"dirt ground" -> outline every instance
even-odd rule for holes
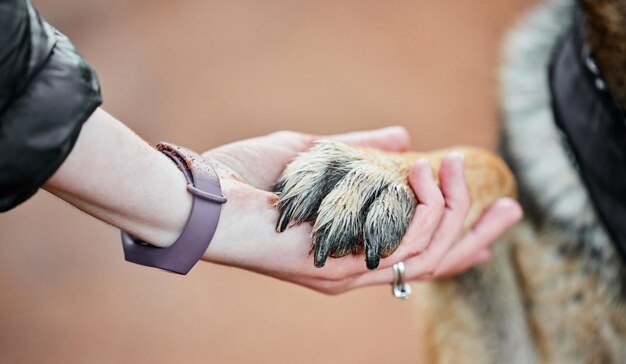
[[[68,34],[88,61],[98,70],[103,87],[104,107],[149,141],[168,140],[200,151],[238,139],[285,129],[321,134],[402,124],[412,132],[414,149],[427,149],[460,143],[494,147],[497,133],[497,70],[500,43],[506,30],[531,0],[429,1],[320,0],[316,1],[259,0],[152,0],[38,0],[34,2],[53,25]],[[81,213],[44,192],[0,218],[0,363],[410,363],[418,361],[416,318],[412,316],[411,303],[393,300],[388,286],[366,288],[333,298],[241,270],[201,263],[186,278],[124,263],[118,231]]]

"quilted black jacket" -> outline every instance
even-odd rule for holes
[[[93,69],[80,57],[68,38],[49,25],[35,10],[29,0],[0,0],[0,211],[6,211],[32,196],[38,189],[59,167],[72,149],[83,123],[101,102],[99,83]]]

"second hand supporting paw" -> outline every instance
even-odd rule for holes
[[[280,194],[277,206],[280,216],[276,228],[279,233],[291,226],[304,222],[313,222],[313,243],[314,263],[316,267],[323,267],[328,257],[336,258],[365,251],[366,266],[370,269],[377,268],[381,259],[391,255],[397,248],[406,232],[418,202],[408,182],[408,175],[411,164],[419,157],[427,157],[436,172],[446,151],[425,154],[411,153],[388,153],[373,149],[354,147],[331,141],[321,141],[308,151],[301,154],[286,168],[275,187],[275,191]],[[493,156],[486,151],[470,149],[470,153],[476,156],[469,165],[471,174],[476,182],[470,192],[474,201],[468,220],[473,219],[492,201],[499,197],[514,194],[514,183],[502,177],[508,170]],[[507,183],[498,185],[498,178]]]

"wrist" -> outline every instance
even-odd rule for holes
[[[72,151],[58,170],[42,187],[85,212],[109,224],[124,230],[143,240],[160,247],[168,246],[178,237],[184,227],[190,212],[192,203],[191,197],[187,191],[185,178],[170,159],[150,146],[125,126],[103,110],[99,109],[86,122]]]
[[[284,243],[279,241],[282,236],[276,233],[274,227],[278,218],[278,214],[274,206],[278,197],[272,193],[256,189],[243,182],[228,178],[222,178],[221,183],[223,195],[228,199],[228,203],[222,205],[221,214],[211,244],[203,255],[202,259],[209,262],[243,268],[256,265],[254,257],[260,255],[271,252],[270,246],[273,244]],[[258,248],[258,242],[266,243],[268,249],[262,253]]]
[[[219,178],[213,167],[197,153],[182,147],[162,142],[157,145],[157,149],[175,163],[177,167],[185,179],[186,185],[185,189],[192,197],[191,211],[180,236],[169,246],[162,249],[151,245],[147,242],[132,235],[122,230],[122,243],[125,257],[127,261],[151,267],[159,268],[181,274],[187,274],[205,253],[214,236],[220,216],[221,207],[227,200],[223,195]]]
[[[169,247],[182,233],[190,214],[192,205],[192,197],[186,189],[187,183],[183,175],[173,161],[163,154],[153,149],[151,153],[154,155],[155,163],[162,165],[161,169],[163,172],[158,184],[169,188],[158,195],[151,196],[155,199],[155,205],[159,206],[154,212],[147,215],[136,215],[128,217],[132,222],[130,227],[122,229],[132,234],[132,235],[153,245],[162,248]],[[148,183],[153,183],[153,181],[145,181]]]

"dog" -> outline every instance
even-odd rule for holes
[[[626,165],[615,163],[626,153],[622,127],[609,127],[606,141],[589,148],[590,133],[603,132],[605,119],[626,109],[626,0],[547,0],[529,13],[507,40],[501,77],[503,126],[500,158],[482,149],[461,148],[465,156],[467,184],[472,206],[465,225],[470,226],[486,206],[499,197],[518,195],[526,216],[493,246],[493,260],[455,277],[415,284],[415,310],[422,323],[421,335],[428,363],[626,363],[626,275],[621,217],[626,208],[620,201],[623,182],[619,178]],[[315,265],[322,267],[327,258],[365,251],[367,267],[373,269],[396,249],[418,202],[407,182],[408,165],[419,157],[427,157],[435,172],[446,151],[394,154],[323,141],[290,163],[277,183],[279,219],[277,231],[302,222],[313,222]],[[607,160],[614,164],[600,168]]]

